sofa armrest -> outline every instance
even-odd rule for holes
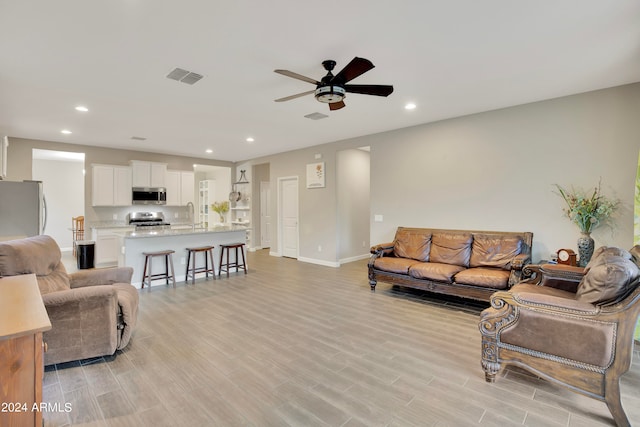
[[[133,268],[129,267],[112,267],[114,268],[92,269],[82,270],[69,274],[70,283],[71,289],[90,286],[109,285],[116,283],[131,283],[133,272]]]
[[[374,264],[376,259],[393,254],[394,248],[394,243],[392,242],[390,243],[384,243],[376,245],[371,247],[370,252],[372,254],[370,258],[368,263],[369,271],[369,276],[371,276],[373,270]]]
[[[584,268],[555,264],[543,264],[533,265],[529,264],[524,269],[524,275],[530,278],[522,282],[537,285],[551,287],[575,293],[580,282],[584,274]]]
[[[503,299],[513,306],[518,306],[534,310],[566,314],[575,314],[583,316],[594,316],[600,313],[600,308],[593,304],[575,299],[574,293],[551,287],[546,287],[522,283],[515,286],[508,292],[509,296],[493,294],[492,298]]]
[[[511,263],[511,268],[517,270],[521,270],[523,269],[525,265],[529,264],[531,260],[530,256],[531,255],[522,253],[523,254],[519,254],[514,257]]]
[[[384,243],[375,245],[370,248],[370,253],[373,254],[378,254],[381,256],[387,255],[393,252],[394,245],[393,241],[389,243]]]
[[[117,290],[112,286],[92,286],[49,293],[41,296],[52,325],[52,329],[44,333],[44,339],[47,343],[48,349],[44,356],[46,365],[87,358],[98,355],[113,354],[117,348],[119,338],[118,327],[118,303]]]

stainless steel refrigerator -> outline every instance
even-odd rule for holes
[[[9,238],[18,238],[34,236],[45,233],[47,215],[46,208],[46,201],[43,192],[43,186],[41,181],[24,181],[20,182],[0,180],[0,240],[6,240]]]

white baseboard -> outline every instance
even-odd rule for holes
[[[370,258],[371,254],[367,254],[369,253],[342,259],[339,260],[339,265],[343,264]]]
[[[340,266],[340,262],[336,262],[321,260],[310,258],[302,257],[298,257],[298,261],[304,262],[321,265],[330,267],[334,267],[336,268]]]
[[[278,252],[270,251],[269,254],[271,256],[280,257],[282,256],[280,252]]]

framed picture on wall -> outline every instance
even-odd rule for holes
[[[320,163],[307,164],[307,188],[325,188],[325,162],[318,162]]]

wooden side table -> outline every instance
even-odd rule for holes
[[[7,405],[0,413],[0,426],[42,426],[42,412],[33,408],[38,408],[42,400],[42,385],[44,373],[43,353],[46,345],[43,341],[43,332],[51,329],[51,324],[42,300],[35,274],[11,276],[0,279],[0,380],[3,384],[0,388],[0,402]]]

